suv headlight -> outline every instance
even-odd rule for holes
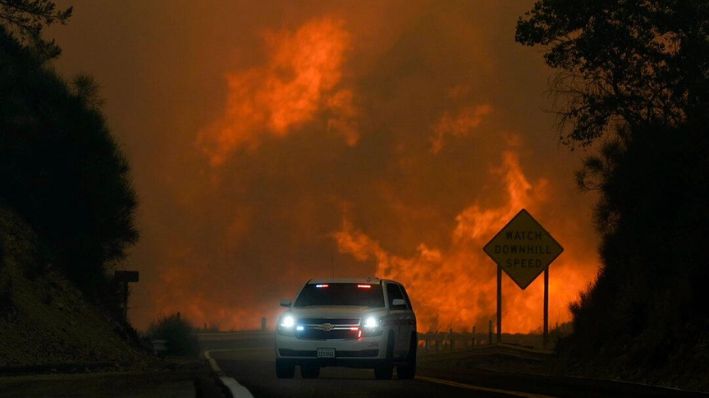
[[[296,320],[294,316],[290,314],[284,314],[280,319],[278,326],[278,332],[281,334],[293,334],[295,330]]]
[[[374,316],[368,316],[362,320],[362,326],[363,336],[374,336],[378,335],[382,333],[382,329],[380,319]]]
[[[363,325],[365,329],[371,329],[378,328],[379,326],[379,319],[373,316],[368,316],[365,320]]]
[[[295,318],[291,315],[287,314],[281,319],[280,326],[287,329],[292,329],[295,325]]]

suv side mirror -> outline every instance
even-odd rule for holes
[[[404,299],[398,298],[392,300],[392,308],[403,307],[407,306],[406,305],[406,301]]]
[[[280,302],[280,306],[285,307],[290,307],[292,303],[291,304],[291,300],[285,299],[281,299]]]

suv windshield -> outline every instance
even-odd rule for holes
[[[294,305],[295,307],[318,306],[355,306],[378,307],[384,307],[384,302],[381,284],[332,283],[327,284],[307,284],[300,293]]]

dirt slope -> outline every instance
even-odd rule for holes
[[[27,225],[10,211],[0,208],[0,369],[31,367],[75,365],[94,365],[123,367],[129,364],[133,368],[151,360],[143,353],[131,346],[119,336],[120,327],[97,309],[84,300],[81,293],[59,274],[51,269],[42,258],[37,238]]]

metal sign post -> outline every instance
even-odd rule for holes
[[[549,268],[547,267],[544,272],[544,298],[543,321],[544,322],[543,329],[543,344],[546,348],[548,341],[548,305],[549,297],[548,293],[549,287]]]
[[[128,310],[128,283],[135,282],[139,281],[139,271],[128,271],[118,270],[114,272],[114,280],[119,283],[123,283],[123,313],[124,319],[127,323],[128,318],[127,314]]]
[[[497,342],[499,345],[502,341],[502,284],[501,286],[502,280],[502,268],[498,264],[497,269]]]
[[[488,256],[494,260],[498,267],[497,278],[497,341],[501,343],[502,329],[502,286],[501,282],[503,270],[523,290],[543,272],[544,276],[544,307],[543,326],[544,342],[545,346],[548,339],[548,295],[549,275],[548,266],[563,252],[563,248],[524,208],[488,242],[483,249]]]

